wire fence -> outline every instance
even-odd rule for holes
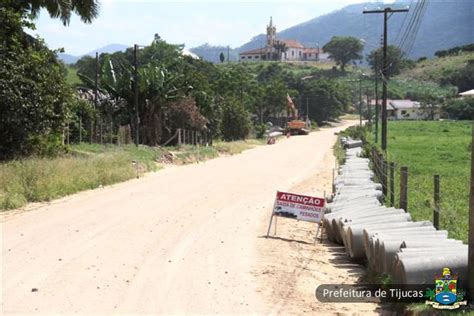
[[[411,214],[414,220],[431,220],[438,229],[449,229],[450,236],[466,240],[465,226],[467,214],[464,209],[468,200],[469,184],[468,175],[462,176],[441,172],[429,174],[425,171],[421,171],[415,166],[411,166],[407,163],[400,163],[400,161],[390,161],[375,147],[371,147],[369,155],[371,168],[374,172],[376,180],[381,183],[385,205],[403,209]],[[434,165],[433,170],[437,170]]]
[[[67,121],[63,131],[63,138],[64,144],[70,145],[71,144],[87,143],[96,144],[111,144],[122,145],[131,144],[135,141],[133,135],[133,127],[129,124],[122,125],[111,119],[99,117],[92,119],[86,116]],[[164,131],[162,139],[167,139],[159,144],[162,146],[173,146],[189,145],[200,146],[211,146],[213,142],[211,134],[207,132],[178,128],[173,131]]]

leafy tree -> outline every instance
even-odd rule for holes
[[[305,83],[301,97],[303,100],[308,97],[309,113],[309,118],[320,124],[331,119],[337,118],[339,116],[346,110],[351,101],[351,97],[346,86],[333,80],[327,80],[322,79],[318,80],[310,80]]]
[[[29,20],[26,10],[16,10],[17,1],[5,1],[0,8],[0,19],[2,23],[0,30],[0,133],[0,159],[5,159],[24,154],[53,154],[62,146],[62,133],[72,98],[72,94],[65,81],[63,65],[57,61],[55,52],[49,50],[41,39],[32,37],[23,31],[24,27],[34,28],[34,26]]]
[[[65,26],[69,24],[72,13],[76,13],[84,23],[91,23],[99,14],[99,1],[95,0],[63,0],[59,1],[55,0],[30,0],[28,1],[21,1],[23,6],[27,8],[32,14],[35,17],[39,15],[41,9],[46,9],[49,14],[52,18],[59,18]],[[14,2],[21,2],[19,1],[11,1]]]
[[[224,53],[222,51],[219,56],[220,62],[223,63],[224,63],[225,59]]]
[[[391,77],[400,73],[401,71],[409,62],[405,58],[404,60],[402,52],[397,46],[391,45],[387,45],[387,62],[388,66],[386,74],[387,74],[387,77]],[[382,47],[372,51],[367,58],[368,63],[374,71],[378,71],[375,68],[376,64],[379,71],[383,66],[383,51]]]
[[[328,43],[323,46],[323,50],[328,53],[329,53],[330,57],[336,61],[336,64],[340,66],[342,71],[344,71],[346,66],[350,61],[354,60],[358,60],[362,59],[362,55],[363,45],[359,39],[352,37],[342,37],[334,36]]]
[[[474,120],[474,98],[470,97],[459,99],[450,99],[445,102],[443,106],[444,111],[446,111],[451,119],[466,120]]]
[[[225,141],[232,141],[236,140],[245,139],[249,134],[251,129],[251,125],[250,116],[248,112],[241,103],[236,100],[228,99],[223,105],[223,114],[222,119],[221,130],[222,136]]]
[[[474,86],[474,58],[468,61],[466,66],[461,69],[442,79],[441,82],[443,84],[451,84],[457,86],[460,92],[466,91],[472,89]]]

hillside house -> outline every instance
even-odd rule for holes
[[[387,120],[436,120],[440,119],[441,115],[441,107],[438,105],[423,105],[419,102],[407,99],[401,100],[392,100],[390,98],[387,102]],[[373,99],[370,105],[375,106],[375,102]],[[382,100],[379,100],[379,107],[382,103]]]

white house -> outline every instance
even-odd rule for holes
[[[387,100],[387,118],[391,120],[436,120],[440,119],[441,110],[438,105],[423,105],[419,102],[406,99],[404,100]],[[382,102],[380,100],[379,104]]]
[[[328,59],[328,54],[326,54],[319,48],[306,47],[296,40],[290,39],[276,39],[276,28],[273,24],[271,17],[270,22],[268,26],[267,26],[266,41],[265,47],[246,51],[239,53],[239,60],[243,62],[266,60],[274,60],[280,58],[281,61],[319,61]],[[278,44],[284,44],[286,48],[285,52],[277,50]]]

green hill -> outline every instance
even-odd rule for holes
[[[295,39],[308,46],[324,45],[334,36],[352,36],[366,40],[364,55],[379,45],[381,35],[383,31],[383,17],[379,14],[362,14],[363,9],[372,9],[385,6],[380,2],[370,2],[351,5],[284,30],[277,29],[277,37],[285,39]],[[409,57],[415,59],[425,56],[432,57],[436,51],[452,47],[474,43],[474,20],[472,15],[474,4],[472,0],[441,0],[437,1],[429,1],[428,6],[421,22],[418,33]],[[390,44],[398,44],[403,33],[402,24],[410,20],[411,15],[415,13],[414,9],[416,1],[401,0],[387,6],[394,8],[404,8],[410,5],[412,9],[408,14],[402,13],[395,14],[389,18],[388,40]],[[235,53],[261,47],[265,40],[265,34],[259,34],[240,47],[235,48]],[[208,60],[212,60],[211,56],[215,47],[214,46],[201,47],[199,55]],[[261,33],[265,32],[264,25],[267,18],[263,17]],[[278,21],[274,21],[278,27]]]
[[[418,62],[414,68],[406,69],[398,78],[419,80],[420,81],[432,81],[441,83],[444,79],[457,72],[465,68],[470,60],[474,60],[474,52],[468,52],[453,56],[449,56],[438,58],[428,59]]]

